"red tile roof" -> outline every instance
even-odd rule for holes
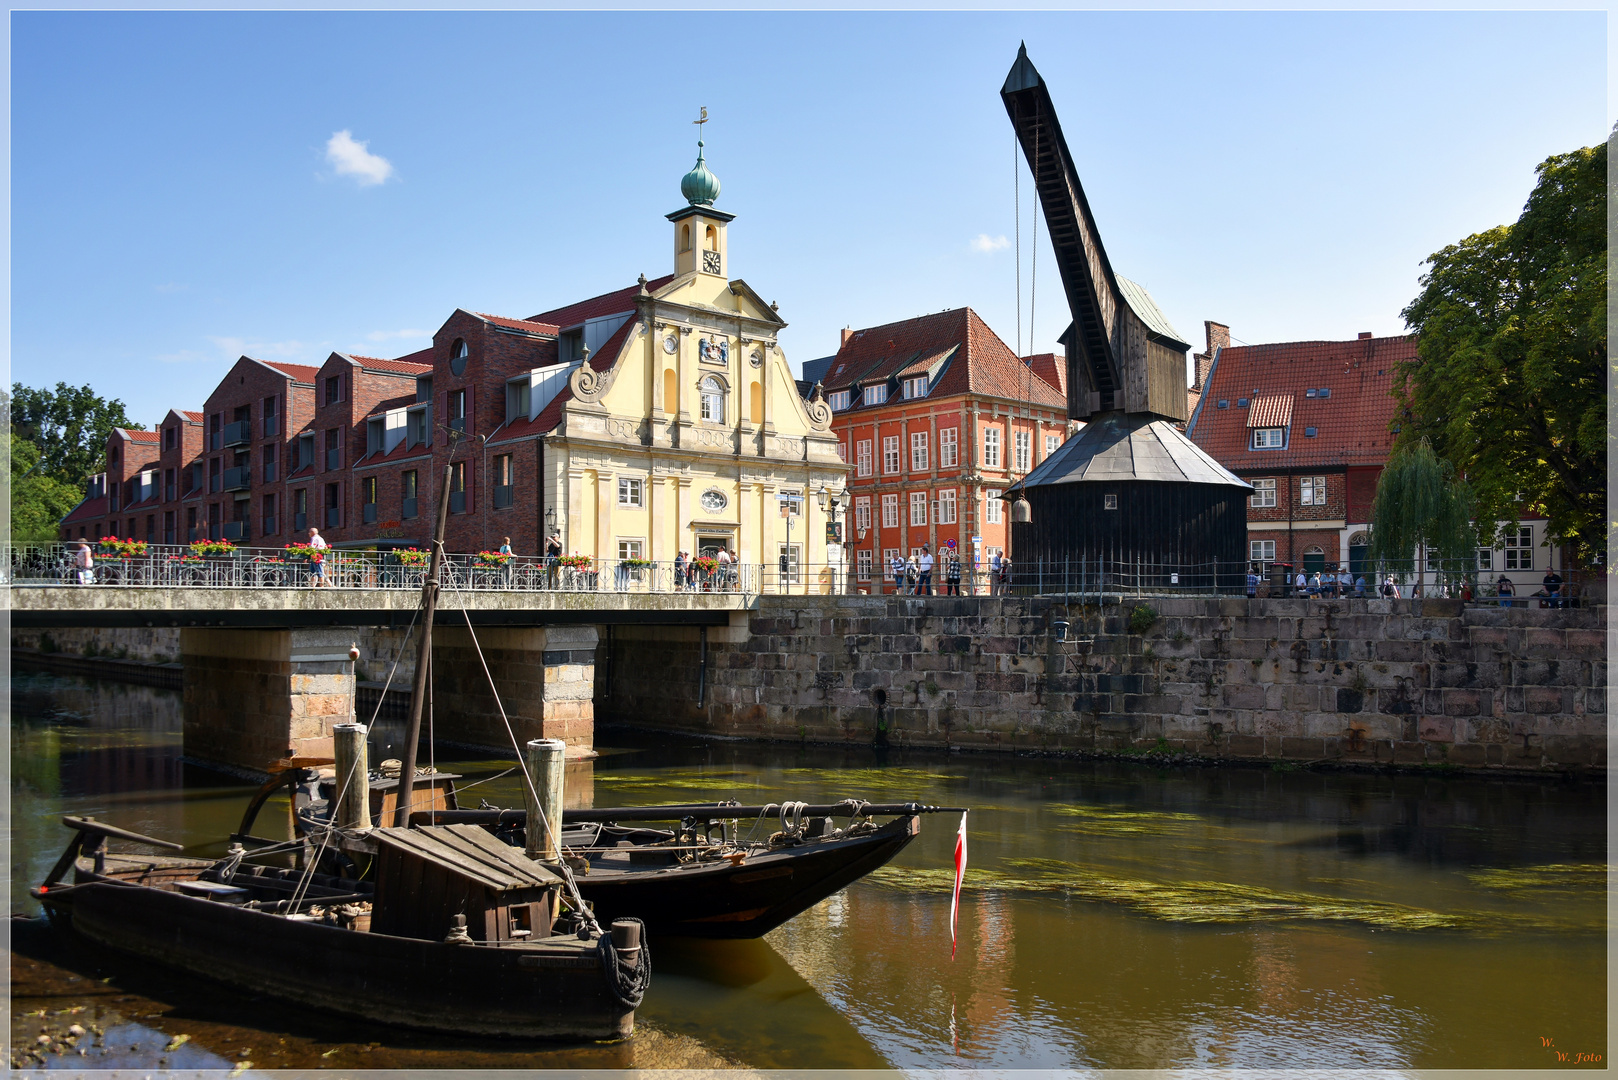
[[[315,366],[261,360],[257,361],[288,376],[296,381],[313,382],[318,374],[319,368]]]
[[[1386,462],[1394,436],[1388,429],[1398,407],[1391,392],[1397,365],[1416,358],[1416,342],[1413,335],[1341,341],[1311,341],[1221,348],[1189,429],[1191,440],[1232,471],[1330,465],[1380,465]],[[1288,443],[1284,450],[1252,450],[1250,426],[1289,426]],[[1328,389],[1329,397],[1308,396],[1308,390]],[[1314,427],[1316,435],[1309,438],[1305,429]],[[1247,398],[1248,408],[1237,404]]]
[[[1066,358],[1053,353],[1044,353],[1022,358],[1031,366],[1035,375],[1044,380],[1065,398],[1066,390]]]
[[[1065,396],[1018,358],[971,308],[960,308],[857,331],[844,341],[822,380],[828,391],[881,381],[917,367],[924,358],[937,359],[953,352],[934,375],[928,398],[945,397],[968,392],[1065,410]],[[838,414],[861,410],[860,394],[855,393],[849,409]]]
[[[536,320],[525,320],[496,316],[480,312],[470,312],[475,316],[497,326],[534,333],[554,335],[559,333],[559,328],[554,324]]]
[[[181,415],[189,421],[196,423],[202,423],[205,419],[205,413],[200,411],[181,410]]]
[[[371,370],[417,376],[429,373],[433,366],[430,362],[421,363],[404,360],[394,360],[351,354],[342,354],[366,368]]]
[[[152,443],[157,443],[160,437],[158,431],[150,431],[134,430],[123,428],[115,428],[114,430],[120,433],[133,442]]]
[[[634,299],[640,291],[639,283],[631,286],[536,315],[530,320],[552,324],[558,327],[574,326],[594,318],[615,314],[630,312],[634,309]],[[673,280],[674,275],[670,274],[647,282],[646,287],[649,292],[655,292]]]
[[[107,500],[105,496],[100,496],[95,498],[82,500],[59,524],[66,525],[81,521],[91,521],[106,515]]]

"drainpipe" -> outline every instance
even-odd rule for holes
[[[699,628],[699,680],[697,705],[699,709],[705,707],[705,683],[707,663],[707,627],[703,626]]]

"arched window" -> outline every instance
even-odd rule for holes
[[[469,349],[464,339],[457,338],[453,343],[451,350],[450,369],[452,374],[458,377],[464,373],[467,365],[469,354]]]
[[[721,381],[712,375],[699,382],[699,389],[701,401],[701,420],[722,424],[725,420],[725,390]]]
[[[761,382],[755,380],[750,383],[750,412],[749,421],[755,425],[761,425],[764,421],[764,391]]]
[[[689,224],[682,225],[682,232],[681,251],[686,252],[692,250],[691,232],[691,228]]]
[[[705,249],[711,251],[717,250],[716,244],[717,236],[716,228],[711,224],[706,227],[705,234]]]

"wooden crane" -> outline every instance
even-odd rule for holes
[[[1034,179],[1073,320],[1062,336],[1068,370],[1068,413],[1075,420],[1106,412],[1144,413],[1170,420],[1187,421],[1186,342],[1182,341],[1144,289],[1114,273],[1098,232],[1044,81],[1030,61],[1023,45],[1000,92]]]

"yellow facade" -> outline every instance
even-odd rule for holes
[[[763,580],[777,585],[780,557],[787,554],[797,582],[811,591],[830,584],[842,566],[842,548],[828,539],[830,512],[816,495],[843,496],[847,475],[824,401],[804,402],[777,339],[786,322],[742,280],[729,278],[726,231],[731,215],[694,205],[669,216],[674,225],[675,277],[656,291],[641,290],[628,332],[603,372],[587,364],[574,373],[560,423],[546,445],[546,491],[555,492],[565,551],[591,555],[606,564],[627,556],[669,563],[681,550],[693,556],[724,545],[744,564],[764,565]]]

